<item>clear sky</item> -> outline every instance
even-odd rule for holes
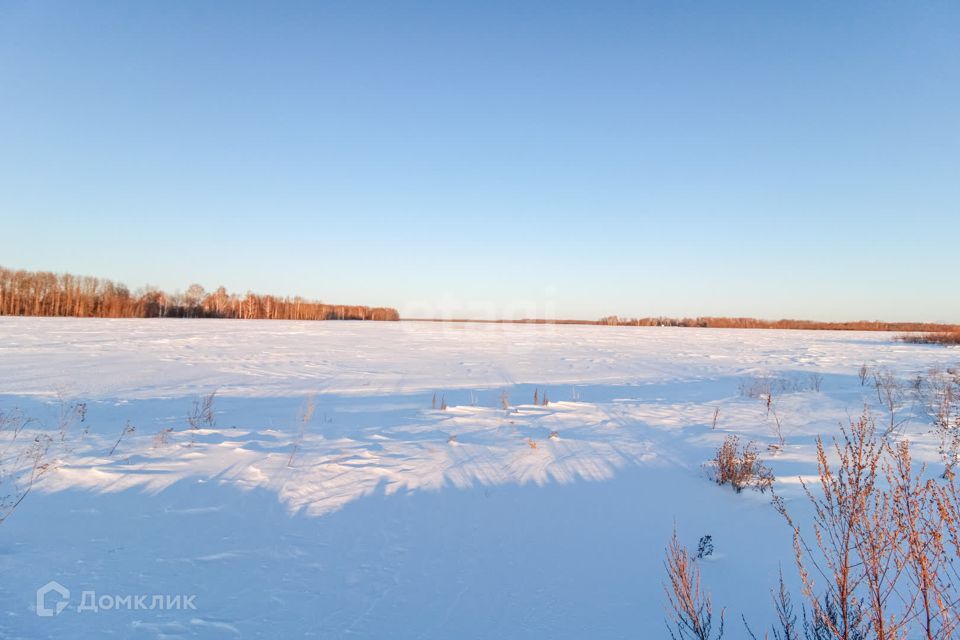
[[[409,315],[598,317],[602,315],[746,315],[768,317],[960,321],[960,2],[472,2],[0,1],[0,266],[108,276],[136,288],[147,283],[174,290],[191,284],[313,297],[332,302],[392,305]]]

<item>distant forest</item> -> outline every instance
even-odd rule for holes
[[[452,318],[448,319],[418,318],[421,321],[463,323],[473,322],[501,324],[541,324],[609,326],[713,328],[807,330],[918,332],[924,333],[931,332],[960,332],[960,325],[950,324],[910,322],[859,321],[839,322],[828,322],[790,319],[768,320],[744,317],[704,317],[684,318],[662,317],[626,318],[615,316],[609,316],[596,320],[552,319],[482,320]]]
[[[614,315],[600,319],[597,324],[620,326],[661,326],[684,327],[757,329],[822,330],[918,332],[960,331],[960,325],[931,323],[867,321],[829,322],[788,319],[770,320],[742,317],[707,317],[685,318],[652,317],[644,318],[621,318]]]
[[[248,293],[241,295],[227,292],[223,286],[209,293],[201,285],[193,284],[184,292],[169,293],[150,286],[132,293],[125,285],[103,278],[0,268],[0,316],[51,316],[117,318],[153,318],[157,317],[301,320],[361,320],[400,321],[399,313],[394,308],[328,304],[299,297],[281,297]],[[769,320],[741,317],[706,317],[684,318],[657,317],[629,318],[609,316],[596,320],[532,319],[511,320],[423,319],[440,322],[482,322],[532,324],[557,324],[762,329],[881,331],[906,332],[949,332],[952,341],[960,334],[960,325],[910,322],[855,321],[849,322],[826,322],[787,319]]]
[[[397,310],[392,308],[328,304],[299,297],[281,297],[248,293],[241,295],[228,292],[222,287],[208,293],[201,285],[193,284],[184,292],[170,293],[150,287],[132,293],[126,286],[107,279],[46,272],[15,271],[0,267],[0,315],[118,318],[155,318],[159,317],[302,320],[366,320],[395,321],[400,319]]]

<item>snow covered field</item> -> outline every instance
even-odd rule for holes
[[[19,409],[36,420],[30,428],[56,432],[60,408],[85,401],[86,414],[55,449],[58,462],[0,529],[0,638],[293,638],[663,638],[662,553],[674,526],[689,547],[709,533],[717,549],[704,566],[704,585],[731,614],[728,638],[743,638],[740,612],[759,628],[771,619],[770,594],[780,565],[793,581],[790,532],[765,495],[711,484],[701,468],[728,432],[768,445],[777,442],[765,404],[745,391],[758,380],[783,380],[788,388],[777,399],[787,447],[766,459],[777,475],[775,490],[802,513],[799,477],[816,473],[812,441],[870,405],[880,421],[889,419],[870,384],[862,386],[857,373],[862,363],[908,380],[932,367],[960,365],[958,349],[896,343],[891,334],[867,333],[474,324],[0,318],[0,410]],[[112,597],[193,596],[192,607],[142,609],[126,605],[78,611],[85,591]],[[906,398],[898,413],[920,459],[936,459],[936,446],[923,412]],[[36,590],[53,579],[70,590],[69,605],[57,616],[37,616]],[[187,425],[194,401],[215,390],[213,424]],[[128,423],[133,427],[109,454]]]

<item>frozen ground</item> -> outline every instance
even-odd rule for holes
[[[769,503],[769,494],[735,493],[705,480],[701,465],[730,431],[766,445],[776,441],[763,403],[740,392],[760,377],[789,381],[777,404],[788,446],[769,460],[778,477],[776,491],[802,512],[797,476],[813,474],[812,447],[816,434],[832,434],[867,403],[885,420],[872,387],[859,384],[859,365],[889,369],[905,380],[932,367],[960,364],[960,350],[895,343],[890,334],[471,324],[47,319],[0,318],[0,410],[17,407],[37,420],[33,427],[55,432],[60,405],[86,401],[87,414],[56,450],[59,462],[0,529],[0,638],[634,638],[663,637],[662,555],[673,525],[691,547],[704,534],[712,535],[717,550],[703,568],[705,585],[732,614],[727,638],[742,638],[740,612],[761,627],[770,617],[769,592],[781,563],[792,577],[789,531]],[[193,595],[196,609],[77,611],[84,590],[112,596]],[[70,604],[56,617],[37,617],[35,590],[52,579],[70,588]],[[921,457],[936,457],[923,412],[906,400],[899,414]],[[196,397],[216,390],[215,425],[190,430],[186,418]],[[311,395],[316,409],[300,438],[298,418]],[[108,454],[128,421],[136,429]],[[551,399],[548,406],[532,405],[535,390]],[[156,435],[172,427],[166,444]]]

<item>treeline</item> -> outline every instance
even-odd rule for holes
[[[368,320],[395,321],[400,319],[396,309],[355,305],[333,305],[297,297],[281,297],[248,293],[243,296],[228,292],[222,287],[207,293],[201,285],[193,284],[184,292],[170,293],[150,287],[132,293],[126,286],[107,279],[46,272],[15,271],[0,267],[0,315],[120,318],[152,318],[156,317],[303,320]]]
[[[723,328],[748,329],[825,330],[911,332],[924,335],[904,341],[911,342],[921,342],[925,335],[934,333],[960,335],[960,325],[931,323],[866,321],[834,322],[826,322],[788,319],[770,320],[742,317],[707,317],[685,318],[660,317],[626,318],[615,316],[607,316],[598,320],[554,319],[528,319],[494,320],[455,318],[444,319],[428,318],[416,319],[420,321],[464,323],[524,324],[627,326],[652,327]]]
[[[659,326],[705,328],[772,329],[807,330],[881,331],[914,332],[953,332],[960,331],[960,325],[908,322],[858,321],[844,322],[826,322],[788,319],[774,320],[766,320],[742,317],[708,317],[686,318],[653,317],[643,318],[621,318],[617,316],[609,316],[601,319],[598,324],[617,326]]]

